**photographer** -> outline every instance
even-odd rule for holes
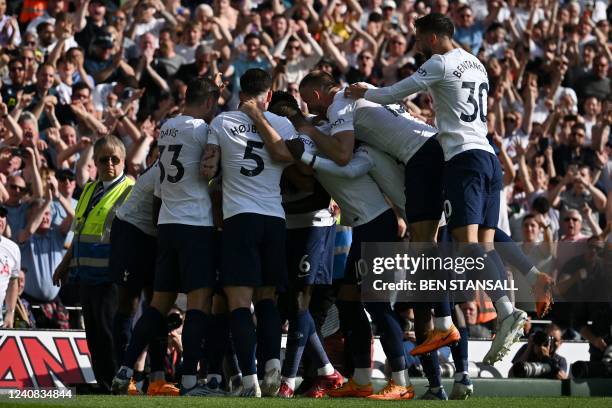
[[[572,364],[571,368],[573,377],[578,378],[612,378],[612,372],[612,332],[612,304],[605,302],[585,302],[575,304],[574,308],[576,328],[580,328],[580,333],[589,343],[590,361],[578,361]],[[602,284],[609,286],[609,281]],[[591,321],[590,325],[587,323]]]
[[[513,366],[509,373],[509,377],[530,378],[543,378],[558,379],[562,380],[567,378],[567,363],[565,358],[557,354],[556,351],[561,344],[561,330],[555,324],[549,324],[544,331],[535,331],[529,338],[527,344],[522,346],[512,360]]]

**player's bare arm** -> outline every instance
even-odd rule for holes
[[[221,155],[221,151],[218,145],[211,144],[207,144],[204,151],[200,164],[200,174],[204,177],[210,180],[210,179],[214,178],[218,171],[219,167],[219,163]]]
[[[303,126],[298,129],[299,132],[307,135],[313,140],[322,154],[328,157],[340,166],[344,166],[348,164],[352,158],[355,138],[353,130],[342,131],[332,136],[326,135],[313,126],[308,124]]]
[[[272,159],[279,162],[293,162],[294,159],[281,136],[278,133],[272,126],[266,118],[261,110],[257,105],[257,101],[254,99],[241,102],[240,110],[244,113],[248,115],[255,125],[270,154]]]
[[[366,84],[362,83],[354,83],[344,90],[344,96],[348,98],[350,98],[356,100],[363,98],[368,88]]]

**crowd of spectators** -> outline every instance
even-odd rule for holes
[[[14,277],[20,282],[6,289],[19,294],[18,309],[7,314],[4,327],[68,328],[80,325],[64,307],[74,303],[74,284],[59,288],[52,285],[52,275],[71,240],[70,229],[77,197],[85,183],[96,178],[96,168],[92,159],[94,141],[109,133],[120,137],[127,149],[126,172],[134,178],[151,164],[161,123],[181,109],[188,81],[193,77],[220,75],[225,83],[219,106],[223,111],[237,108],[240,76],[251,67],[269,70],[274,79],[274,89],[290,91],[299,101],[299,81],[313,68],[325,70],[344,83],[365,81],[377,86],[389,85],[415,72],[424,59],[416,53],[412,24],[417,18],[433,11],[449,15],[456,26],[455,42],[480,58],[489,74],[488,115],[489,136],[504,167],[504,187],[500,225],[540,267],[558,281],[558,296],[589,288],[579,284],[589,275],[612,270],[602,255],[612,220],[612,163],[610,159],[612,110],[610,87],[610,9],[605,1],[499,0],[294,0],[237,1],[215,0],[210,4],[188,0],[40,0],[0,1],[0,233],[20,246],[21,271],[11,271],[4,263],[0,278]],[[423,92],[404,102],[414,116],[434,124],[435,111],[431,96]],[[577,337],[582,327],[566,308],[555,306],[552,317],[562,330]],[[477,324],[479,303],[466,304],[466,315]]]

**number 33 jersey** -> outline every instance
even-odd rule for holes
[[[436,125],[439,131],[438,138],[443,149],[446,162],[458,154],[467,150],[478,149],[494,153],[486,137],[487,133],[486,119],[489,84],[486,69],[476,57],[462,49],[456,48],[442,55],[434,55],[421,66],[413,75],[386,88],[370,89],[365,93],[365,99],[376,103],[387,104],[400,101],[406,96],[422,91],[429,91],[432,96],[436,120]]]
[[[224,219],[243,213],[251,213],[286,218],[281,202],[280,180],[283,170],[289,164],[273,161],[268,152],[254,124],[247,115],[239,111],[221,113],[211,123],[208,139],[208,143],[218,145],[221,150],[221,160]],[[285,141],[297,137],[296,130],[288,119],[265,111],[265,116],[271,125]]]
[[[208,125],[204,120],[182,115],[166,120],[160,131],[160,136],[158,140],[159,160],[154,170],[157,174],[154,194],[162,200],[158,224],[177,224],[197,226],[212,226],[212,209],[207,180],[200,176],[199,171],[200,163],[204,149],[207,143]]]

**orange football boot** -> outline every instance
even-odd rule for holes
[[[452,324],[449,330],[443,331],[436,329],[431,330],[428,334],[426,340],[422,343],[416,346],[410,353],[413,356],[424,354],[438,349],[442,347],[456,343],[460,340],[460,334],[457,328]]]
[[[360,385],[355,382],[353,378],[349,378],[348,382],[344,383],[340,388],[335,389],[331,389],[327,391],[327,395],[333,398],[344,398],[353,397],[360,398],[367,397],[373,394],[373,390],[371,382],[365,385]]]
[[[128,395],[133,396],[142,395],[142,392],[137,388],[136,383],[133,378],[132,380],[131,378],[128,388]]]
[[[367,399],[380,400],[407,400],[414,399],[415,395],[414,389],[412,385],[406,386],[402,386],[395,384],[393,380],[389,380],[387,384],[383,389],[376,393],[368,396]]]
[[[535,284],[532,289],[533,291],[536,303],[536,312],[538,317],[541,318],[547,314],[550,310],[553,303],[553,295],[552,291],[554,284],[553,279],[544,273],[540,273]]]
[[[154,381],[149,384],[147,391],[147,396],[179,396],[179,389],[175,385],[164,380],[157,380],[159,381]]]

